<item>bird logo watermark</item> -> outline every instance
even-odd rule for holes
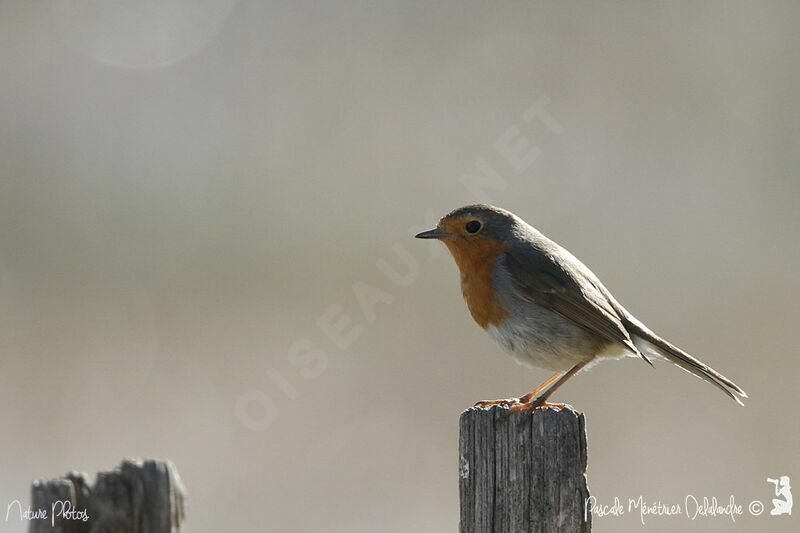
[[[791,515],[793,504],[793,500],[791,490],[789,475],[783,475],[776,479],[767,478],[767,482],[774,485],[775,493],[776,498],[772,499],[773,507],[769,514],[773,516],[788,514]]]

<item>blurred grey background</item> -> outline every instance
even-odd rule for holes
[[[457,529],[457,423],[459,412],[477,400],[523,394],[547,376],[518,366],[472,323],[458,289],[457,269],[444,250],[410,237],[450,209],[482,199],[510,209],[564,245],[590,266],[625,305],[658,332],[708,362],[751,393],[742,409],[711,387],[664,363],[653,369],[632,360],[607,363],[571,381],[556,396],[587,413],[591,491],[602,502],[631,498],[682,503],[687,494],[737,500],[745,514],[737,518],[649,517],[643,527],[637,514],[595,519],[595,531],[797,531],[797,517],[750,516],[746,505],[756,498],[769,506],[773,488],[765,478],[787,474],[800,484],[798,362],[800,138],[800,6],[793,2],[545,2],[333,3],[226,1],[0,2],[0,416],[3,422],[0,509],[16,498],[26,501],[31,478],[111,468],[125,455],[171,458],[189,489],[189,531],[442,532]],[[21,533],[27,526],[12,516],[0,530]],[[524,113],[536,104],[545,111],[528,120]]]

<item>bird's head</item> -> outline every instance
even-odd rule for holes
[[[442,241],[449,249],[459,266],[463,268],[466,263],[486,259],[511,247],[515,236],[515,231],[519,219],[513,214],[505,210],[489,205],[478,204],[459,208],[443,216],[435,228],[419,233],[414,237],[422,239],[437,239]]]

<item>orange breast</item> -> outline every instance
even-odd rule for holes
[[[484,329],[490,325],[497,325],[506,316],[507,312],[499,303],[494,295],[493,287],[492,270],[499,255],[508,249],[507,245],[488,239],[478,239],[465,242],[459,239],[445,241],[461,272],[461,285],[462,293],[472,316],[476,323]]]

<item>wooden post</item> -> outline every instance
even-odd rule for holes
[[[570,408],[535,410],[511,414],[507,407],[495,406],[489,408],[473,407],[463,412],[460,419],[459,453],[460,533],[504,532],[581,533],[591,531],[591,515],[586,512],[589,495],[585,473],[587,465],[586,433],[584,416]]]
[[[28,533],[180,533],[184,516],[184,504],[185,492],[175,467],[170,461],[140,460],[127,459],[114,471],[98,473],[94,487],[89,485],[85,474],[72,472],[61,478],[34,481],[31,492],[31,508],[33,512],[46,511],[46,518],[31,519]]]

